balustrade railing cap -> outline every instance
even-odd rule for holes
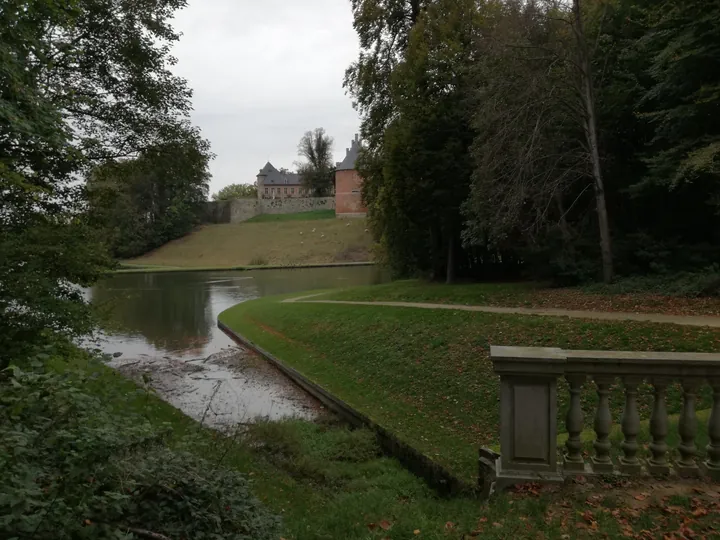
[[[501,373],[534,374],[544,373],[549,374],[563,374],[566,357],[563,351],[558,348],[523,347],[505,346],[491,346],[491,356],[495,371]]]
[[[720,367],[720,354],[714,353],[688,353],[676,352],[604,351],[582,350],[563,350],[569,364],[596,361],[604,363],[631,364],[646,366],[671,364],[680,366],[687,365],[706,367]]]

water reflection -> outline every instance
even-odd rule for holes
[[[250,272],[204,272],[137,274],[123,274],[117,275],[93,287],[89,293],[93,303],[108,313],[108,330],[104,340],[97,345],[106,352],[122,352],[133,357],[143,354],[154,356],[168,355],[178,358],[193,358],[207,356],[233,344],[216,326],[217,317],[220,312],[240,302],[264,296],[325,288],[375,284],[388,281],[387,273],[376,267],[335,268],[269,270]]]

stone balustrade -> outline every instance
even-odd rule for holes
[[[495,371],[500,375],[501,453],[495,467],[498,486],[530,481],[561,481],[565,475],[586,474],[676,474],[682,477],[710,476],[720,481],[720,354],[598,351],[580,351],[551,348],[493,347],[491,353]],[[696,402],[698,392],[705,383],[712,387],[713,401],[708,427],[709,444],[706,449],[706,459],[698,464]],[[667,387],[675,381],[682,386],[682,406],[678,424],[680,442],[677,447],[679,458],[671,459],[667,440],[669,429],[666,396]],[[640,459],[638,438],[641,422],[638,406],[638,387],[644,380],[653,386],[653,403],[649,426],[651,438],[647,459]],[[598,395],[593,425],[594,432],[593,455],[585,462],[581,435],[585,427],[581,399],[583,387],[592,380]],[[615,462],[610,438],[612,423],[609,391],[616,380],[621,380],[624,393],[624,408],[621,425],[623,437],[620,455]],[[566,379],[569,391],[569,403],[565,421],[568,435],[562,458],[558,460],[557,435],[557,382],[562,377]]]

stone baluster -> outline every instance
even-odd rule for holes
[[[637,405],[637,388],[641,379],[633,377],[625,377],[624,382],[626,399],[622,422],[622,431],[624,435],[624,441],[622,445],[624,456],[620,458],[620,470],[625,473],[630,474],[637,474],[641,472],[642,468],[640,462],[637,457],[639,446],[637,439],[640,429],[640,420]]]
[[[696,395],[699,384],[698,379],[685,379],[682,384],[683,390],[683,407],[680,415],[679,426],[679,433],[682,441],[678,447],[680,458],[676,463],[676,467],[678,474],[682,477],[693,477],[699,475],[699,469],[695,459],[697,452],[695,441],[697,430],[697,421],[695,407]]]
[[[710,383],[713,390],[713,405],[709,421],[708,430],[709,443],[707,447],[707,459],[705,462],[705,467],[706,473],[716,481],[720,481],[720,377],[710,378]]]
[[[596,433],[596,439],[594,443],[595,455],[591,460],[594,472],[600,473],[613,472],[614,468],[610,454],[611,448],[611,443],[609,437],[612,422],[612,418],[609,405],[609,388],[613,381],[613,377],[596,376],[594,379],[596,384],[599,400],[594,423],[594,429]]]
[[[651,474],[658,475],[667,475],[670,470],[667,459],[668,446],[666,440],[668,433],[668,419],[666,407],[666,392],[668,381],[664,379],[653,379],[654,393],[654,401],[650,424],[650,432],[652,437],[652,441],[649,446],[652,456],[648,461],[648,470]]]
[[[572,374],[566,377],[569,384],[570,400],[569,406],[566,418],[566,427],[568,434],[566,445],[567,452],[564,461],[564,470],[570,472],[582,472],[586,469],[582,453],[582,446],[581,435],[583,427],[583,413],[581,405],[580,394],[584,383],[586,379],[585,375]]]

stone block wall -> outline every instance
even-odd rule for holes
[[[326,197],[324,198],[296,198],[274,199],[239,199],[228,201],[217,201],[207,202],[205,217],[205,223],[240,223],[262,214],[284,214],[305,212],[316,210],[335,209],[335,197]]]

